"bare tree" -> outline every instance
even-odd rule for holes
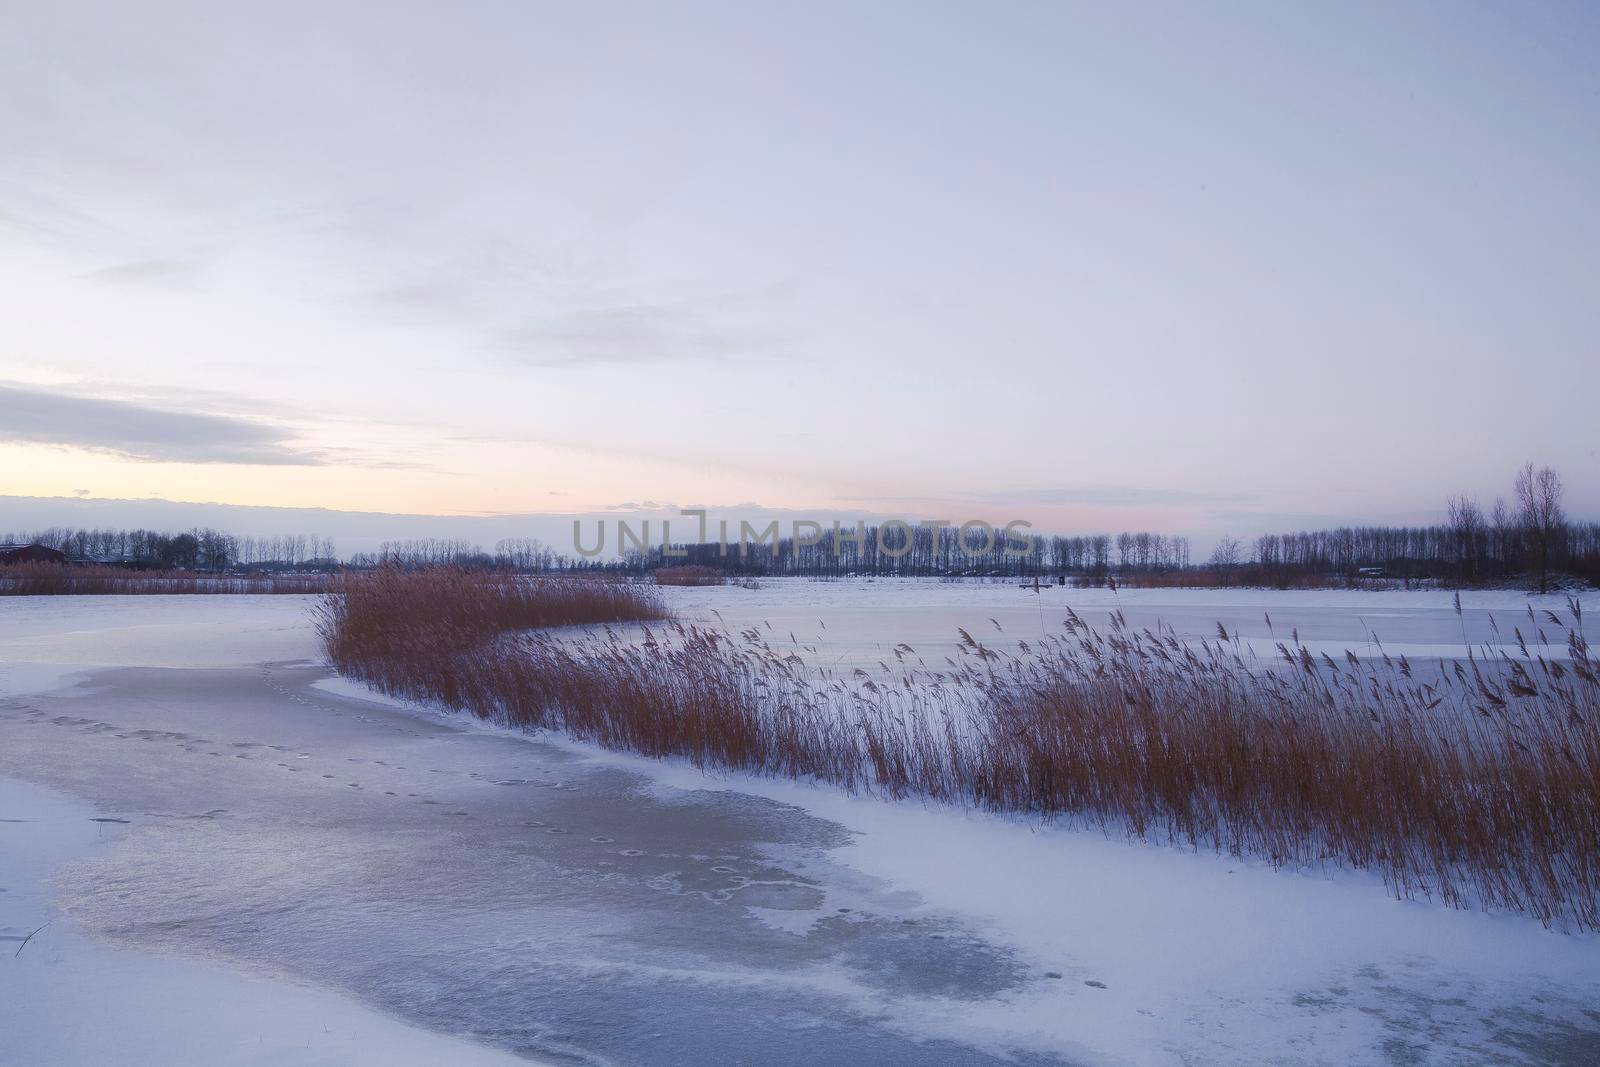
[[[556,554],[537,539],[525,537],[500,539],[495,546],[495,555],[499,563],[521,573],[527,573],[551,568]]]
[[[1209,564],[1218,574],[1223,585],[1230,584],[1232,573],[1242,561],[1243,548],[1242,543],[1238,538],[1224,537],[1219,540],[1210,557]]]
[[[1493,533],[1492,557],[1497,568],[1503,573],[1509,571],[1515,534],[1516,521],[1503,499],[1497,497],[1491,513],[1491,522]]]
[[[1515,480],[1515,490],[1525,535],[1537,559],[1541,594],[1548,592],[1548,571],[1551,553],[1561,544],[1566,532],[1566,519],[1562,503],[1564,490],[1560,477],[1551,467],[1536,469],[1530,461],[1518,473]]]
[[[1449,498],[1447,503],[1448,523],[1452,536],[1452,550],[1461,569],[1461,580],[1469,583],[1478,579],[1478,566],[1485,530],[1485,521],[1481,510],[1473,500],[1463,494]]]

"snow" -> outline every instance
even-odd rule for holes
[[[44,693],[77,686],[92,670],[118,666],[191,668],[239,667],[259,662],[321,661],[311,611],[320,596],[274,595],[188,595],[0,597],[0,696]]]
[[[43,598],[0,605],[0,775],[50,782],[50,790],[0,779],[0,808],[31,823],[0,823],[0,925],[13,937],[55,918],[12,966],[0,949],[1,1031],[20,1062],[408,1062],[472,1062],[498,1053],[435,1033],[516,1034],[514,1046],[628,1061],[707,1061],[707,1032],[723,1027],[709,1058],[733,1060],[753,1045],[784,1059],[826,1058],[842,1049],[883,1062],[975,1062],[1015,1055],[1100,1063],[1263,1062],[1581,1062],[1597,1048],[1600,937],[1551,933],[1527,918],[1394,900],[1374,874],[1284,870],[1017,818],[845,795],[832,788],[700,770],[496,728],[390,700],[321,668],[306,597]],[[1000,583],[764,581],[761,588],[665,589],[681,613],[817,644],[820,662],[872,663],[903,639],[933,660],[960,626],[997,645],[1056,627],[1068,604],[1095,623],[1118,608],[1137,626],[1161,616],[1189,636],[1210,636],[1218,620],[1253,643],[1289,633],[1363,653],[1369,629],[1388,647],[1458,648],[1459,633],[1487,634],[1490,611],[1507,634],[1528,604],[1566,614],[1563,599],[1467,593],[1460,619],[1443,592],[1048,590],[1040,596]],[[171,669],[149,678],[87,672],[141,664]],[[546,1017],[563,1020],[554,1034],[524,1032]],[[131,825],[87,821],[96,810],[131,819]],[[228,808],[220,820],[163,815]]]
[[[0,1025],[6,1062],[21,1064],[111,1064],[158,1067],[179,1062],[262,1067],[383,1063],[403,1067],[447,1063],[477,1065],[527,1063],[519,1057],[408,1025],[326,989],[233,970],[216,964],[113,948],[85,934],[48,902],[48,884],[67,864],[95,851],[122,828],[119,823],[95,822],[94,809],[53,791],[0,778],[0,854],[5,855],[4,892],[0,894]]]
[[[21,662],[17,663],[0,663],[0,696],[13,695],[41,694],[69,688],[86,679],[93,669],[89,665]]]
[[[0,663],[12,668],[22,663],[85,666],[133,666],[193,668],[240,666],[258,662],[286,662],[321,658],[310,611],[321,597],[284,594],[258,595],[215,595],[70,596],[0,597]],[[39,682],[20,678],[10,684],[28,686]],[[0,674],[0,693],[8,684]]]
[[[1339,1063],[1368,1061],[1394,1029],[1423,1037],[1393,994],[1425,975],[1429,1026],[1447,1028],[1451,1042],[1470,1049],[1492,1036],[1481,1006],[1550,991],[1579,996],[1567,1009],[1579,1024],[1578,1004],[1600,997],[1600,956],[1595,939],[1554,936],[1526,919],[1465,914],[1390,899],[1375,877],[1277,872],[1257,863],[1109,839],[1090,831],[1062,829],[956,811],[856,800],[794,788],[768,793],[848,826],[859,835],[836,858],[866,875],[918,893],[930,909],[956,913],[1062,975],[1061,988],[1038,984],[966,1016],[931,1012],[918,1025],[986,1031],[992,1039],[1024,1033],[1038,1050],[1080,1047],[1095,1058],[1147,1063],[1180,1058],[1185,1050],[1257,1063],[1299,1049]],[[1299,1003],[1310,995],[1336,1002],[1325,1014],[1307,1014]]]
[[[691,804],[708,789],[735,790],[795,806],[849,828],[852,839],[832,853],[839,864],[921,903],[907,915],[956,916],[1030,960],[1037,972],[1062,975],[980,1005],[935,1001],[900,1009],[892,1024],[905,1031],[1049,1053],[1074,1053],[1098,1062],[1158,1063],[1217,1058],[1254,1063],[1293,1058],[1332,1063],[1387,1062],[1377,1051],[1397,1039],[1419,1046],[1438,1042],[1450,1050],[1439,1062],[1488,1046],[1503,1024],[1485,1006],[1538,1000],[1574,1029],[1594,1030],[1585,1008],[1600,1000],[1600,936],[1554,934],[1526,917],[1457,911],[1426,902],[1394,900],[1377,876],[1360,871],[1278,871],[1263,863],[1109,838],[1096,831],[928,804],[847,795],[828,786],[700,770],[682,761],[655,761],[541,734],[589,763],[621,768],[650,780],[656,800]],[[449,714],[385,696],[349,680],[335,678],[314,687],[435,719]],[[827,908],[808,913],[776,913],[771,920],[794,933],[805,933]],[[525,741],[528,735],[468,719],[464,728]]]
[[[819,582],[780,578],[761,581],[755,591],[736,586],[664,588],[665,601],[685,619],[736,630],[758,628],[774,646],[789,652],[791,634],[803,657],[819,667],[854,668],[894,662],[892,647],[905,641],[934,668],[956,652],[959,626],[993,649],[1014,650],[1020,641],[1062,634],[1068,608],[1099,628],[1118,610],[1134,628],[1169,626],[1182,639],[1215,639],[1219,622],[1263,659],[1273,659],[1278,641],[1289,642],[1293,633],[1315,654],[1325,652],[1339,660],[1347,649],[1362,657],[1387,653],[1421,659],[1462,656],[1469,642],[1475,649],[1487,644],[1515,653],[1514,627],[1520,629],[1533,652],[1539,653],[1537,628],[1546,631],[1546,656],[1567,656],[1565,631],[1544,618],[1546,609],[1569,618],[1565,596],[1539,596],[1501,590],[1462,593],[1463,614],[1456,615],[1451,591],[1429,590],[1091,589],[1045,586],[1037,593],[1018,582],[905,580]],[[1581,603],[1587,615],[1600,615],[1600,594],[1584,594]],[[1530,606],[1538,616],[1536,625],[1527,618]]]
[[[0,852],[5,858],[0,906],[0,936],[21,937],[49,922],[19,953],[18,942],[1,940],[0,1015],[7,1062],[36,1064],[103,1063],[163,1065],[181,1061],[246,1065],[517,1063],[527,1060],[411,1026],[323,988],[203,962],[111,947],[80,930],[49,901],[48,886],[64,866],[102,847],[119,824],[93,822],[94,809],[52,790],[0,778]],[[271,596],[0,597],[0,697],[47,694],[86,682],[98,668],[122,666],[212,668],[320,657],[307,611],[314,597]]]

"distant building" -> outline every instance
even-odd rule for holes
[[[61,551],[38,544],[0,544],[0,565],[30,562],[66,563],[66,555]]]

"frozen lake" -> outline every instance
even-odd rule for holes
[[[737,630],[760,628],[775,646],[788,650],[790,639],[818,651],[801,653],[817,666],[854,668],[894,662],[893,647],[901,641],[914,647],[930,665],[956,654],[959,626],[995,649],[1014,649],[1019,641],[1035,641],[1043,634],[1061,634],[1068,609],[1102,630],[1112,612],[1119,611],[1135,629],[1165,624],[1183,639],[1213,639],[1220,623],[1260,657],[1273,659],[1278,641],[1288,643],[1294,631],[1311,651],[1341,658],[1345,649],[1364,657],[1383,651],[1416,659],[1462,657],[1467,644],[1516,650],[1513,629],[1519,626],[1531,649],[1540,651],[1527,612],[1532,607],[1551,644],[1541,651],[1563,659],[1567,654],[1565,632],[1542,616],[1547,609],[1568,617],[1565,598],[1502,591],[1466,592],[1459,617],[1450,591],[1250,590],[1094,589],[1042,586],[1039,592],[1015,583],[921,580],[815,582],[783,579],[762,581],[756,590],[737,586],[665,588],[666,601],[682,617]],[[1589,593],[1582,600],[1585,611],[1600,616],[1600,594]]]
[[[1600,1054],[1600,938],[1549,933],[1530,920],[1393,900],[1371,874],[1280,870],[1015,819],[852,797],[800,784],[722,776],[605,753],[557,738],[512,735],[370,697],[320,667],[304,598],[292,597],[0,598],[0,934],[9,946],[49,922],[19,953],[0,948],[0,1059],[28,1062],[392,1062],[394,1049],[416,1048],[418,1062],[517,1056],[562,1063],[1593,1063]],[[1198,638],[1223,625],[1265,640],[1268,611],[1279,634],[1355,649],[1372,629],[1392,651],[1429,647],[1457,654],[1461,627],[1447,593],[1023,590],[1002,584],[766,582],[762,588],[667,589],[679,612],[815,644],[819,664],[871,665],[902,640],[930,658],[953,646],[957,625],[998,646],[1058,626],[1068,604],[1094,623],[1118,607],[1138,626],[1158,617]],[[1492,611],[1508,636],[1529,598],[1503,593],[1466,596],[1468,637],[1484,640]]]

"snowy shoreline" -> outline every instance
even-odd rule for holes
[[[282,1021],[256,1035],[299,1033],[295,995],[436,1029],[487,1032],[468,990],[495,988],[512,1014],[566,1018],[565,1044],[629,1062],[653,1057],[600,1009],[599,988],[620,988],[641,1035],[664,1031],[679,1055],[705,1054],[688,1025],[733,997],[761,1040],[778,1041],[768,998],[801,998],[855,1048],[880,1048],[884,1062],[934,1040],[948,1062],[990,1062],[1014,1051],[1047,1062],[1384,1062],[1392,1042],[1416,1047],[1425,1062],[1580,1061],[1597,1037],[1583,1007],[1600,999],[1600,938],[1547,933],[1534,920],[1390,900],[1377,877],[1359,872],[1291,872],[1025,820],[844,795],[836,790],[614,754],[562,738],[497,731],[461,716],[400,707],[322,669],[304,605],[263,597],[200,613],[100,597],[50,606],[0,638],[0,774],[64,805],[39,831],[60,836],[68,871],[49,882],[57,913],[81,921],[85,973],[117,976],[126,956],[195,968],[232,1005],[265,997]],[[382,1015],[339,993],[425,954],[452,994],[398,980],[376,997]],[[16,1012],[87,1019],[95,1013],[68,990],[30,983],[12,1001]],[[870,586],[824,618],[843,641],[871,640],[877,617]],[[170,1008],[149,1004],[145,1015],[214,1059],[231,1034],[176,1028]],[[1036,611],[968,593],[970,606],[923,620],[930,630],[973,615]],[[985,960],[969,990],[922,988],[926,960],[953,974]],[[757,593],[735,588],[674,607],[728,611]],[[387,854],[402,896],[359,874]],[[293,931],[289,945],[252,917],[283,908]],[[751,615],[814,612],[816,605],[746,602]],[[653,1021],[668,981],[682,992],[666,1022]],[[699,840],[704,828],[737,812],[739,829]],[[887,982],[854,960],[895,961]],[[37,909],[5,919],[9,929],[38,926]],[[1431,624],[1435,606],[1390,604]],[[89,814],[131,818],[133,825],[89,823]],[[165,817],[226,807],[217,819]],[[264,993],[217,974],[288,990]],[[54,925],[21,954],[49,947]]]

